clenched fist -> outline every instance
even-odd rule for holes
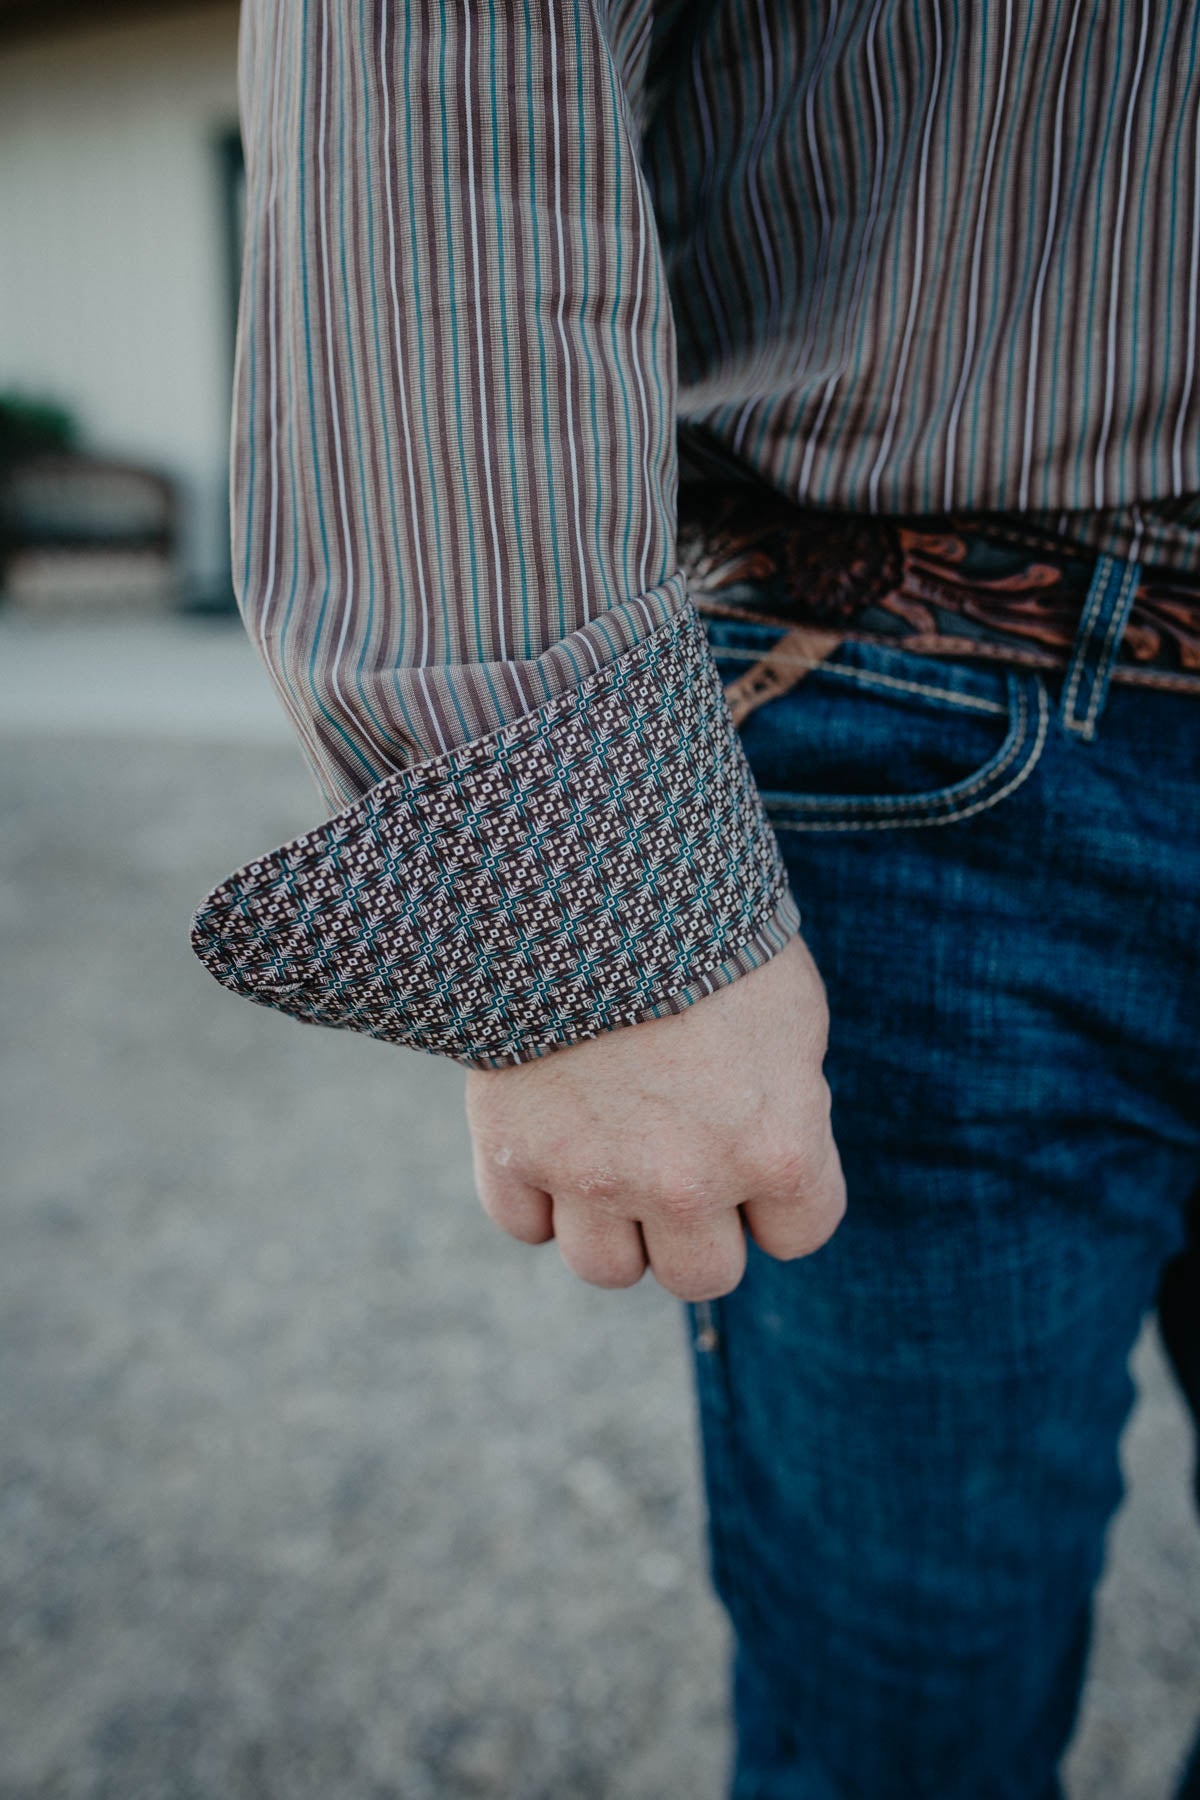
[[[510,1235],[534,1245],[555,1237],[564,1261],[581,1279],[604,1288],[633,1285],[649,1265],[664,1288],[687,1301],[715,1298],[736,1287],[745,1266],[744,1225],[765,1252],[785,1260],[809,1254],[830,1238],[845,1211],[845,1187],[829,1120],[829,1092],[822,1073],[828,1022],[823,984],[804,943],[797,937],[769,962],[675,1016],[626,1027],[510,1069],[467,1072],[467,1108],[479,1195],[487,1214]]]

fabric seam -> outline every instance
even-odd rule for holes
[[[1014,792],[1027,780],[1040,760],[1045,746],[1049,722],[1048,698],[1044,684],[1036,677],[1038,725],[1030,754],[1009,782],[994,793],[987,793],[967,807],[956,806],[950,811],[925,817],[904,813],[881,819],[838,818],[834,807],[829,818],[790,820],[779,815],[769,801],[764,801],[773,827],[778,831],[866,831],[890,829],[918,829],[942,826],[960,822],[994,806]],[[1023,717],[1020,737],[1012,753],[990,771],[988,780],[994,780],[1028,742],[1027,705],[1023,696],[1021,704]],[[919,801],[913,811],[921,809]]]
[[[866,812],[875,809],[893,811],[902,809],[923,810],[958,804],[998,778],[1020,752],[1027,736],[1027,702],[1024,690],[1020,689],[1013,695],[1009,710],[1010,727],[999,747],[975,773],[956,783],[928,794],[914,795],[876,795],[833,797],[814,795],[783,796],[783,804],[805,809],[832,808],[849,813]]]
[[[1092,677],[1093,684],[1083,728],[1083,734],[1089,741],[1095,738],[1097,721],[1107,688],[1108,672],[1116,656],[1127,613],[1127,602],[1138,577],[1138,564],[1126,563],[1124,576],[1113,606],[1099,661]]]
[[[988,700],[981,696],[966,695],[934,685],[914,682],[872,671],[861,670],[825,659],[807,658],[791,653],[775,656],[770,649],[758,651],[714,645],[712,649],[715,659],[736,658],[748,661],[771,661],[781,667],[795,666],[828,673],[861,685],[889,688],[941,701],[967,709],[1005,716],[1009,709],[999,702]]]

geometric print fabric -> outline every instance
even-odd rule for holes
[[[330,820],[231,874],[204,900],[193,921],[192,947],[213,976],[232,991],[309,1023],[344,1028],[484,1067],[500,1066],[671,1010],[772,954],[798,924],[779,853],[729,713],[702,627],[689,605],[651,635],[575,687],[491,734],[386,778]]]

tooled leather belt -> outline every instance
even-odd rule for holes
[[[812,511],[758,488],[695,484],[680,489],[680,557],[701,615],[784,627],[788,633],[727,692],[735,720],[789,687],[846,638],[886,644],[931,657],[979,659],[1046,670],[1066,669],[1095,566],[1096,553],[1032,528],[1016,515],[903,519]],[[1116,682],[1200,696],[1200,578],[1144,566],[1113,670]]]

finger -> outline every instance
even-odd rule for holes
[[[696,1219],[648,1216],[642,1220],[642,1232],[652,1271],[661,1286],[679,1298],[693,1302],[717,1298],[734,1290],[744,1273],[746,1255],[744,1233],[737,1210],[728,1209]]]
[[[804,1169],[797,1175],[793,1191],[760,1196],[746,1203],[742,1209],[746,1225],[759,1248],[778,1260],[792,1260],[812,1254],[830,1239],[846,1213],[845,1183],[836,1144],[830,1131],[816,1157],[807,1159]]]
[[[553,1236],[552,1206],[549,1194],[525,1181],[519,1176],[502,1167],[487,1163],[477,1154],[475,1161],[476,1188],[484,1211],[491,1220],[512,1237],[529,1244],[541,1244]]]
[[[636,1284],[646,1268],[646,1252],[636,1222],[601,1211],[580,1197],[555,1194],[553,1201],[553,1229],[563,1261],[570,1270],[586,1283],[605,1288],[625,1288]]]

